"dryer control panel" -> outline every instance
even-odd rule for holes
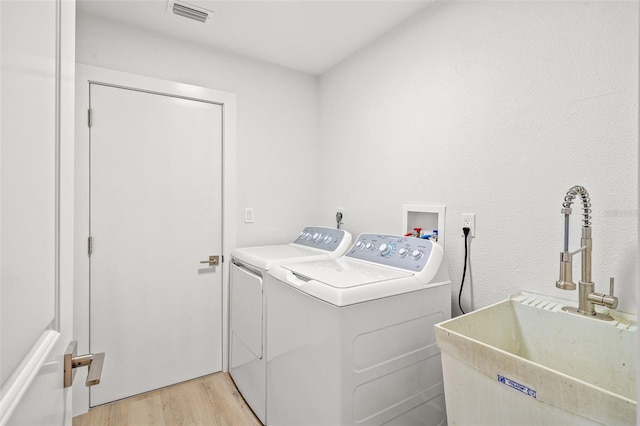
[[[424,269],[431,255],[435,243],[429,240],[412,237],[383,234],[361,234],[355,243],[344,256],[416,272]]]
[[[351,234],[350,234],[344,230],[339,229],[313,226],[315,227],[305,227],[303,230],[293,243],[303,245],[309,247],[317,248],[333,252],[340,249],[344,252],[351,240]]]

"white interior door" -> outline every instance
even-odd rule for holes
[[[1,75],[1,187],[0,242],[1,246],[0,325],[0,425],[71,425],[70,388],[63,388],[63,353],[72,335],[73,249],[73,88],[75,16],[75,4],[71,1],[49,1],[31,2],[2,0],[0,4]]]
[[[222,268],[199,263],[212,255],[221,255],[222,145],[222,107],[218,104],[99,84],[90,84],[92,122],[90,133],[90,230],[92,238],[92,253],[90,259],[90,351],[107,353],[101,386],[90,389],[90,405],[94,406],[221,370],[222,364]]]

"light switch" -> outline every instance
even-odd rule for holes
[[[247,223],[254,223],[254,209],[252,208],[245,208],[245,218],[244,222]]]

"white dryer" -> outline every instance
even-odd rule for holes
[[[241,248],[231,251],[232,263],[230,273],[230,373],[238,389],[261,422],[266,425],[266,360],[264,356],[265,342],[265,324],[263,300],[263,275],[271,268],[284,262],[291,263],[307,260],[329,259],[343,255],[351,243],[351,234],[344,230],[321,227],[306,227],[294,241],[288,244]]]
[[[344,257],[299,263],[272,268],[265,278],[267,337],[267,421],[268,425],[447,425],[440,351],[435,340],[434,325],[451,317],[450,280],[443,259],[443,248],[432,241],[409,237],[375,234],[362,234]]]

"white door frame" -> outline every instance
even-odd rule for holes
[[[222,105],[223,110],[222,125],[223,129],[222,184],[222,253],[224,260],[222,267],[222,286],[223,290],[222,305],[222,333],[223,371],[228,371],[229,271],[230,253],[236,242],[236,226],[234,214],[236,203],[235,177],[236,171],[236,95],[231,93],[92,66],[76,64],[76,108],[75,195],[75,259],[74,276],[75,280],[74,297],[74,339],[78,340],[78,353],[89,353],[89,260],[87,252],[87,239],[89,235],[89,136],[88,120],[89,100],[89,83],[96,83],[206,101]],[[73,394],[73,416],[87,412],[89,408],[89,389],[77,387]]]

